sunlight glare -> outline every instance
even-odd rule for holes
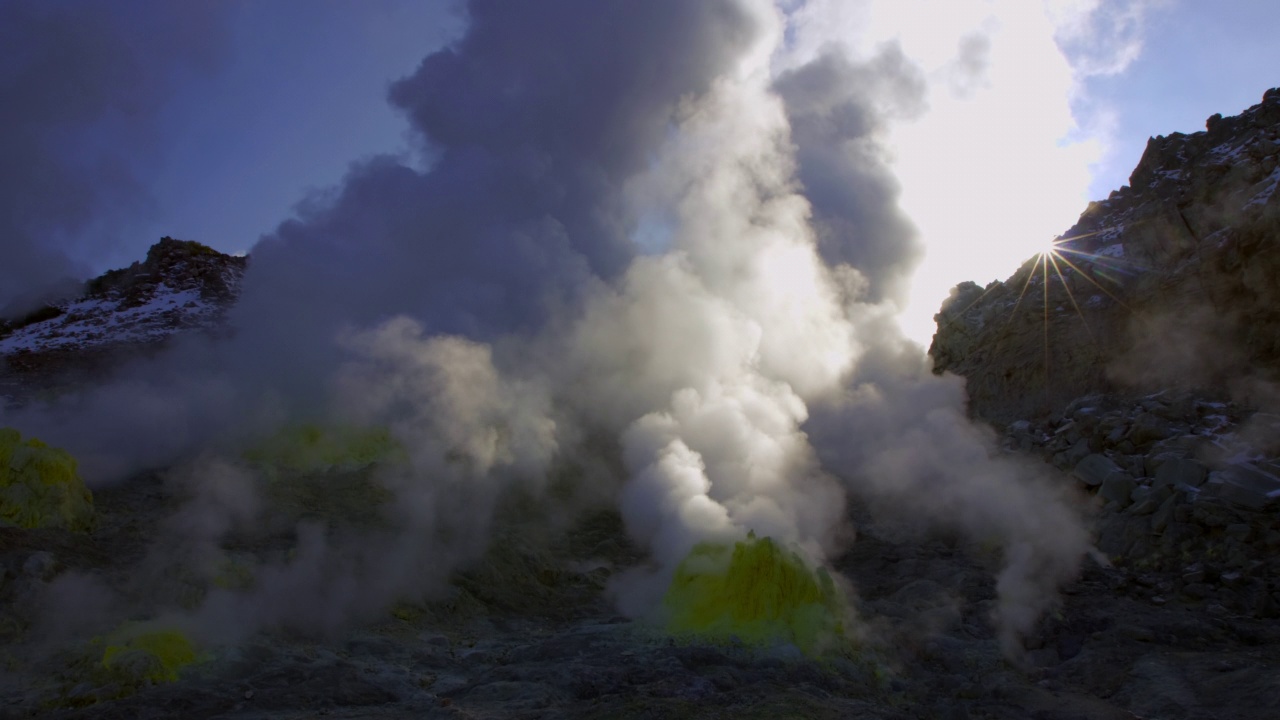
[[[1070,228],[1086,205],[1091,163],[1099,157],[1101,143],[1076,125],[1069,102],[1078,85],[1071,65],[1054,39],[1059,29],[1041,3],[1018,0],[958,0],[942,3],[925,0],[872,0],[856,4],[835,0],[808,0],[788,62],[794,64],[819,52],[827,43],[840,43],[853,57],[865,59],[887,43],[896,42],[907,57],[921,69],[927,82],[926,110],[920,118],[892,122],[886,138],[893,170],[901,184],[900,205],[919,230],[926,254],[914,276],[900,323],[906,335],[927,348],[935,328],[933,317],[953,286],[968,279],[981,284],[1006,277],[1044,248],[1044,241]]]

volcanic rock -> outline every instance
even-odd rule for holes
[[[85,283],[79,296],[46,305],[21,317],[0,319],[0,398],[18,399],[34,391],[45,391],[77,382],[99,373],[126,357],[155,349],[175,334],[192,331],[215,331],[222,328],[227,310],[235,303],[248,258],[226,255],[199,243],[164,237],[149,249],[145,260],[123,269],[111,270]]]
[[[1010,279],[981,288],[970,282],[956,287],[936,318],[939,327],[930,349],[935,371],[965,376],[973,413],[1001,427],[1011,421],[1061,412],[1071,400],[1091,393],[1129,390],[1230,388],[1235,395],[1257,395],[1280,370],[1280,169],[1280,91],[1270,90],[1259,104],[1234,117],[1211,117],[1206,132],[1152,137],[1128,185],[1090,206],[1058,242],[1055,252],[1028,260]],[[1178,411],[1156,403],[1128,438],[1136,445],[1169,433],[1156,425],[1176,419]]]

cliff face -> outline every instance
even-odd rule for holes
[[[1234,117],[1209,117],[1206,131],[1152,138],[1128,185],[1087,208],[1076,225],[1062,235],[1055,252],[1031,259],[1009,279],[981,288],[970,282],[956,287],[936,318],[939,327],[930,350],[938,373],[947,371],[966,376],[973,414],[998,424],[1058,414],[1074,399],[1092,393],[1122,393],[1166,389],[1208,391],[1253,401],[1268,392],[1280,364],[1280,88],[1265,92],[1263,102]]]

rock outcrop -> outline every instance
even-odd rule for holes
[[[192,330],[212,330],[221,327],[226,313],[238,297],[239,285],[247,266],[247,258],[227,255],[201,244],[164,237],[149,249],[145,260],[127,268],[109,271],[85,283],[81,296],[44,306],[20,318],[0,319],[0,395],[20,396],[32,389],[45,389],[80,379],[84,373],[100,370],[116,359],[157,346],[175,333]]]
[[[1280,366],[1280,121],[1280,89],[1273,89],[1255,106],[1236,117],[1211,116],[1204,132],[1152,138],[1128,185],[1088,207],[1077,224],[1060,237],[1056,251],[1029,260],[1010,279],[981,288],[971,282],[959,285],[936,318],[939,327],[930,350],[937,371],[966,376],[973,414],[1002,426],[1017,419],[1051,415],[1082,395],[1101,392],[1147,392],[1167,388],[1204,390],[1261,400]]]
[[[1034,454],[1062,471],[1063,482],[1093,501],[1097,548],[1112,560],[1111,590],[1156,607],[1176,603],[1214,617],[1248,617],[1263,621],[1280,617],[1280,512],[1280,392],[1276,380],[1280,357],[1280,90],[1269,90],[1260,104],[1233,118],[1211,117],[1204,132],[1152,138],[1128,185],[1089,207],[1052,252],[1030,260],[1008,280],[981,288],[970,282],[957,287],[936,318],[939,325],[931,350],[936,370],[966,377],[973,414],[1003,429],[1005,452]]]

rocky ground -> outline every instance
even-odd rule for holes
[[[169,483],[150,475],[97,495],[99,518],[92,534],[0,528],[0,717],[121,718],[389,717],[556,718],[574,717],[1161,718],[1271,718],[1280,699],[1280,622],[1276,622],[1275,516],[1181,487],[1094,507],[1102,547],[1114,555],[1112,568],[1091,561],[1026,644],[1025,659],[1013,663],[1002,655],[991,623],[999,558],[989,549],[865,517],[853,506],[860,538],[834,565],[857,587],[858,641],[852,649],[814,660],[791,647],[760,649],[672,641],[647,625],[617,616],[604,591],[612,575],[639,561],[615,514],[598,512],[551,539],[499,536],[484,561],[456,579],[451,596],[429,603],[398,605],[380,619],[323,638],[264,632],[246,641],[211,647],[174,682],[125,688],[97,671],[102,647],[84,639],[51,644],[58,628],[40,624],[42,591],[67,573],[85,573],[126,593],[177,501]],[[173,579],[154,597],[134,597],[141,607],[181,596],[182,579]],[[1044,437],[1020,425],[1010,444]]]

